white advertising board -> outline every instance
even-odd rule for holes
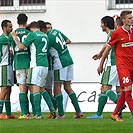
[[[78,98],[79,104],[82,112],[96,112],[97,110],[99,94],[100,94],[100,86],[102,86],[98,83],[73,83],[72,86],[72,88],[75,92]],[[12,112],[20,112],[19,99],[19,88],[17,86],[13,86],[11,96],[11,102]],[[70,99],[69,99],[67,94],[63,91],[63,95],[64,101],[63,100],[64,110],[67,112],[75,112],[75,111]],[[108,100],[103,111],[106,112],[110,112],[114,111],[116,104],[114,104],[108,97]],[[42,112],[49,112],[48,106],[46,104],[44,100],[42,100],[41,106]],[[31,104],[29,104],[30,112],[32,112]],[[129,112],[129,108],[127,108],[123,111],[128,112]],[[112,89],[115,93],[115,87],[114,87]]]

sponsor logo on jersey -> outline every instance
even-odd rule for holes
[[[122,47],[128,47],[133,46],[133,42],[128,42],[130,43],[126,43],[122,44]]]

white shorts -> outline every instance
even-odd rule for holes
[[[54,78],[54,70],[48,70],[48,74],[47,74],[45,88],[48,89],[52,89],[52,87],[54,83],[53,84]]]
[[[58,70],[54,70],[54,79],[55,83],[57,81],[72,81],[74,79],[73,70],[73,65],[69,65],[71,66],[68,66],[64,68]]]
[[[104,70],[102,75],[101,84],[104,84],[114,86],[120,86],[118,77],[118,73],[115,65],[113,66],[107,66]]]
[[[48,71],[48,67],[38,66],[37,67],[31,68],[29,69],[28,74],[27,84],[32,85],[36,85],[40,87],[44,87],[46,82],[46,78]]]
[[[18,69],[20,70],[16,70],[16,74],[17,84],[26,84],[27,77],[28,73],[28,69]]]
[[[8,65],[4,66],[0,66],[0,86],[13,86],[14,84],[14,78],[13,67],[11,65]]]

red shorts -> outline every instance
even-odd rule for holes
[[[118,73],[119,83],[120,81],[120,87],[123,88],[125,87],[123,86],[128,86],[132,85],[133,81],[133,71],[128,69],[117,69]]]

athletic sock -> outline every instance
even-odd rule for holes
[[[3,108],[4,100],[0,100],[0,114],[2,114],[3,110]]]
[[[20,92],[19,95],[19,99],[21,111],[21,115],[25,115],[27,112],[26,113],[27,101],[27,97],[25,92]]]
[[[105,105],[107,101],[107,95],[105,93],[101,92],[101,93],[98,100],[98,109],[96,114],[99,116],[101,116]]]
[[[57,106],[58,110],[58,114],[61,116],[65,115],[64,114],[63,105],[63,98],[62,94],[60,94],[55,97],[56,99]]]
[[[41,110],[41,96],[39,92],[37,92],[33,94],[34,101],[36,113],[37,116],[41,116],[42,115]]]
[[[5,101],[4,99],[5,105],[6,115],[9,116],[11,115],[11,106],[10,99],[6,99]]]
[[[119,99],[119,97],[121,93],[121,91],[119,92],[117,92],[117,96]],[[119,114],[122,115],[122,110],[121,111],[120,109]]]
[[[34,115],[36,114],[35,108],[35,105],[33,95],[33,93],[30,93],[30,101],[31,103],[33,116]]]
[[[69,94],[69,96],[74,107],[76,111],[76,113],[80,113],[81,112],[78,102],[75,92],[73,92]]]
[[[50,111],[53,109],[54,109],[54,107],[50,97],[47,91],[45,89],[41,94],[46,102],[48,106]]]
[[[57,109],[56,98],[53,96],[51,96],[51,100],[55,109],[56,111]]]
[[[27,94],[26,96],[26,103],[25,112],[26,114],[30,114],[29,109],[29,100]]]
[[[133,105],[132,92],[131,90],[127,90],[129,91],[125,91],[125,100],[127,103],[133,117]]]
[[[109,90],[105,90],[107,91],[105,92],[108,97],[115,103],[117,103],[118,98],[117,97],[116,95],[112,90],[108,89]]]
[[[122,91],[120,97],[119,95],[119,99],[118,99],[116,107],[113,113],[113,115],[117,115],[118,113],[121,109],[125,102],[125,91]]]

